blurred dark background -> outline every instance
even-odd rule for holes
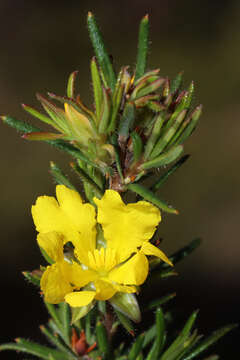
[[[87,35],[86,18],[88,10],[94,12],[104,34],[104,38],[117,69],[122,65],[135,65],[138,24],[143,15],[149,12],[151,24],[151,49],[149,59],[149,69],[160,67],[161,73],[172,78],[181,70],[185,71],[185,86],[193,79],[196,87],[195,102],[204,104],[204,112],[197,130],[185,145],[185,152],[191,154],[191,158],[170,180],[162,192],[162,196],[181,211],[179,216],[164,215],[162,225],[163,248],[169,254],[199,235],[204,239],[202,247],[177,268],[179,277],[159,284],[159,294],[177,290],[176,305],[184,321],[195,308],[201,309],[197,324],[201,332],[208,333],[218,326],[239,321],[239,297],[240,246],[239,242],[240,204],[240,171],[239,167],[240,151],[240,2],[231,0],[191,1],[123,0],[119,2],[109,1],[44,1],[0,0],[0,114],[9,114],[20,119],[29,120],[29,116],[21,109],[20,104],[25,103],[40,108],[35,98],[35,93],[51,91],[60,95],[64,94],[68,75],[74,70],[79,70],[79,90],[85,102],[91,103],[91,92],[89,62],[93,52]],[[33,269],[43,262],[35,241],[36,236],[29,210],[38,195],[54,193],[55,186],[48,172],[50,159],[56,161],[68,171],[68,158],[43,143],[31,143],[24,140],[12,129],[0,123],[1,195],[0,207],[1,221],[0,280],[1,292],[1,313],[0,342],[6,342],[19,336],[37,340],[39,335],[38,326],[48,319],[37,291],[22,278],[21,271]],[[238,342],[239,332],[235,331],[219,343],[218,351],[222,359],[237,359],[240,352]],[[10,352],[0,355],[5,359],[19,359],[23,357]],[[32,122],[39,126],[37,119]]]

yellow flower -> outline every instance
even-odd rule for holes
[[[125,205],[117,191],[107,190],[101,200],[94,198],[98,209],[97,214],[97,221],[102,227],[107,246],[97,244],[96,213],[94,206],[88,203],[84,204],[79,194],[63,185],[57,185],[56,190],[57,201],[54,197],[44,196],[39,197],[31,210],[36,228],[39,233],[37,238],[39,245],[48,255],[55,262],[46,268],[41,279],[41,289],[47,302],[52,303],[58,303],[65,301],[72,307],[86,306],[94,300],[109,300],[116,292],[133,293],[137,291],[136,287],[144,282],[148,274],[149,268],[147,255],[154,255],[171,264],[167,257],[156,247],[149,242],[157,226],[161,219],[159,210],[148,202],[140,201],[134,204]],[[71,242],[74,248],[74,254],[71,260],[64,258],[64,244]]]

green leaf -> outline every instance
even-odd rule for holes
[[[164,83],[167,80],[164,78],[158,78],[158,79],[152,82],[146,86],[143,87],[136,93],[135,98],[137,99],[141,97],[143,97],[149,94],[154,92],[160,88]]]
[[[183,360],[190,360],[194,358],[207,349],[212,345],[217,342],[220,338],[224,336],[229,332],[235,328],[238,327],[238,324],[232,324],[223,327],[213,332],[210,336],[206,338],[202,341],[193,349],[191,353],[183,358]]]
[[[121,179],[122,182],[124,179],[122,169],[120,156],[119,152],[119,148],[118,145],[112,145],[114,146],[115,158],[116,165],[118,173]]]
[[[184,117],[181,117],[182,112],[184,112],[186,116],[186,114],[188,109],[186,105],[189,97],[189,93],[187,91],[183,91],[179,96],[177,101],[178,101],[175,105],[177,106],[169,119],[166,123],[164,127],[164,132],[163,134],[167,133],[168,130],[174,126],[176,132],[177,129],[181,123],[183,121]],[[178,120],[176,124],[175,120],[180,116],[180,121]]]
[[[103,357],[103,359],[110,359],[110,344],[108,340],[108,337],[106,329],[104,325],[100,322],[99,321],[96,325],[96,330],[97,344],[101,353]]]
[[[80,319],[87,315],[92,308],[94,307],[95,303],[96,302],[93,302],[85,306],[79,307],[74,307],[71,309],[72,313],[71,324],[73,324],[75,323]]]
[[[163,344],[164,346],[165,332],[165,325],[164,316],[162,311],[161,308],[158,308],[156,312],[156,335],[155,340],[151,349],[147,357],[147,360],[158,360],[160,354],[162,350]]]
[[[134,162],[137,162],[140,158],[142,154],[143,144],[141,137],[136,131],[132,132],[130,136],[131,136],[133,147],[133,156]]]
[[[76,111],[84,115],[88,119],[92,126],[92,130],[94,130],[96,134],[96,117],[95,114],[84,105],[81,101],[79,96],[78,95],[77,100],[64,96],[59,96],[53,93],[49,92],[48,91],[48,95],[50,98],[60,102],[62,104],[68,104],[72,106]],[[67,123],[69,128],[70,128],[69,120],[66,118]]]
[[[156,117],[152,131],[152,132],[146,144],[144,155],[144,158],[147,159],[152,151],[154,146],[160,135],[161,129],[164,121],[164,117],[163,114],[160,114],[156,116]]]
[[[69,133],[68,127],[66,121],[65,113],[64,110],[58,107],[53,103],[40,94],[38,94],[36,95],[37,99],[41,102],[41,104],[45,110],[51,118],[53,120],[54,124],[53,126],[60,131],[61,131],[67,134]]]
[[[75,71],[71,73],[68,80],[67,89],[67,97],[72,98],[73,100],[74,96],[74,90],[76,77],[78,73],[78,71]]]
[[[78,175],[79,175],[83,182],[85,182],[92,188],[94,195],[100,198],[103,196],[103,193],[101,189],[91,177],[82,169],[75,163],[71,163],[71,167],[75,170]]]
[[[166,130],[165,131],[165,127],[163,133],[157,142],[153,149],[153,150],[150,155],[150,159],[154,159],[157,156],[166,148],[168,144],[171,140],[177,131],[183,121],[185,117],[186,113],[187,110],[182,110],[176,117],[171,127]],[[169,122],[171,119],[170,117],[170,119]]]
[[[22,137],[27,140],[35,141],[58,140],[56,139],[66,138],[64,134],[59,134],[47,132],[32,132],[30,133],[24,134]]]
[[[185,107],[188,108],[190,107],[194,91],[194,82],[192,81],[189,86],[188,91],[188,95],[186,99],[185,100]]]
[[[70,306],[65,302],[59,304],[59,315],[60,317],[63,330],[63,333],[65,340],[68,343],[69,347],[71,343],[70,339],[71,333],[71,329],[70,325],[71,315]]]
[[[27,271],[23,271],[22,273],[27,280],[33,284],[39,287],[40,287],[41,272],[37,270],[31,272]]]
[[[156,335],[156,324],[152,325],[145,333],[145,335],[143,344],[143,348],[144,348],[150,344],[154,339]]]
[[[91,12],[88,13],[87,22],[88,28],[91,41],[99,64],[102,69],[103,73],[108,85],[111,89],[113,91],[115,86],[116,78],[110,59],[103,42],[102,36],[96,22],[95,18]]]
[[[176,139],[175,144],[180,144],[184,142],[192,133],[195,128],[200,117],[202,112],[202,105],[199,105],[192,113],[189,117],[182,125],[182,126],[179,131],[178,137]]]
[[[141,197],[155,205],[164,211],[169,213],[178,214],[179,212],[175,209],[172,207],[168,205],[162,200],[159,199],[153,192],[139,184],[133,183],[135,184],[131,184],[127,185],[127,188],[132,191],[141,196]]]
[[[20,338],[16,339],[17,343],[13,343],[5,344],[0,345],[0,351],[7,350],[13,350],[26,353],[37,356],[41,359],[48,360],[49,360],[49,356],[51,355],[54,360],[69,360],[69,356],[68,355],[58,351],[45,346],[40,345],[36,343]]]
[[[76,148],[76,147],[61,140],[57,140],[55,141],[45,141],[47,142],[60,150],[64,151],[68,154],[75,158],[75,159],[79,159],[92,166],[98,168],[98,166],[83,154],[83,152]]]
[[[172,293],[167,295],[163,297],[162,297],[159,299],[151,301],[149,305],[148,304],[148,309],[150,309],[150,310],[155,308],[164,304],[175,297],[176,295],[176,293]]]
[[[77,357],[75,353],[69,348],[65,346],[59,338],[58,335],[54,334],[48,329],[44,326],[40,326],[40,329],[41,331],[46,337],[50,343],[51,344],[61,351],[62,351],[70,356],[70,359],[77,359]]]
[[[191,254],[195,249],[199,247],[202,241],[200,238],[195,238],[197,239],[193,239],[190,243],[179,250],[169,257],[169,260],[175,265],[182,260],[187,256]],[[161,268],[172,268],[167,264],[162,262],[160,265]]]
[[[21,121],[9,116],[1,116],[1,118],[5,124],[6,124],[20,132],[25,133],[35,132],[39,132],[41,131],[40,129],[25,122]]]
[[[91,330],[93,329],[93,325],[95,329],[96,324],[97,310],[97,306],[93,308],[88,312],[85,318],[85,330],[86,340],[88,344],[93,344],[96,340],[96,332]]]
[[[116,311],[116,307],[114,310],[116,314],[118,319],[121,324],[126,330],[128,332],[133,336],[134,336],[135,332],[134,333],[134,328],[131,320],[121,312],[117,310]]]
[[[171,175],[187,161],[190,156],[191,155],[184,155],[169,169],[162,175],[158,178],[158,179],[150,188],[151,191],[156,192],[166,181],[170,175]]]
[[[104,134],[107,130],[110,120],[111,110],[112,106],[111,103],[111,99],[109,95],[109,92],[104,88],[102,88],[103,99],[101,109],[99,125],[99,133],[103,133]]]
[[[106,301],[100,301],[99,299],[98,304],[98,309],[100,313],[105,314],[106,314]]]
[[[164,360],[173,359],[183,351],[186,346],[186,344],[184,344],[187,340],[190,334],[190,332],[193,326],[197,316],[198,311],[194,311],[187,321],[183,329],[182,330],[179,335],[168,348],[164,353],[161,358],[161,360]]]
[[[117,118],[121,104],[122,100],[122,97],[124,89],[124,85],[120,83],[119,87],[116,87],[113,96],[113,100],[112,113],[110,122],[108,130],[108,133],[114,132],[116,128],[116,124]]]
[[[79,159],[93,166],[98,168],[98,166],[84,155],[81,151],[74,146],[64,141],[60,140],[47,140],[44,142],[46,142],[60,150],[64,151],[70,155],[77,159]],[[37,132],[42,131],[38,128],[31,125],[27,123],[8,116],[3,116],[1,117],[3,121],[3,122],[20,132],[24,133]]]
[[[183,151],[183,147],[182,145],[178,145],[171,148],[167,151],[158,156],[152,160],[146,162],[141,165],[141,168],[145,170],[162,166],[167,165],[172,162],[176,160],[181,154]]]
[[[100,75],[99,73],[97,64],[96,59],[94,56],[91,62],[91,73],[92,77],[93,87],[94,96],[95,104],[97,119],[99,122],[103,95],[102,92],[102,88]]]
[[[170,92],[170,83],[169,78],[166,78],[166,81],[164,85],[163,90],[162,96],[165,98],[167,98],[169,96]]]
[[[145,70],[146,66],[148,51],[148,45],[149,25],[149,19],[148,14],[143,17],[143,18],[140,23],[139,29],[138,46],[137,60],[136,67],[135,76],[135,80],[137,80],[144,75]]]
[[[41,252],[42,255],[48,264],[52,264],[50,265],[54,264],[54,262],[49,256],[45,250],[41,247],[39,245],[39,248]]]
[[[22,104],[23,109],[29,113],[36,118],[47,124],[53,126],[54,128],[56,124],[55,123],[52,119],[41,113],[35,109],[25,104]],[[60,131],[60,128],[59,129]]]
[[[133,103],[132,102],[128,102],[125,106],[122,117],[121,118],[119,124],[118,135],[119,133],[119,140],[120,144],[124,145],[129,136],[129,133],[133,126],[135,118],[135,107]]]
[[[173,93],[177,91],[177,89],[178,91],[182,83],[183,73],[183,71],[179,73],[174,80],[171,81],[170,92]]]
[[[150,94],[139,98],[135,100],[134,101],[135,106],[138,108],[144,107],[145,106],[151,101],[156,100],[156,101],[160,99],[160,95],[158,94]],[[160,103],[159,105],[161,106]]]
[[[57,329],[59,334],[62,334],[62,327],[61,320],[57,311],[57,306],[49,303],[45,301],[44,302],[46,307],[49,313],[52,318]]]
[[[148,108],[154,112],[158,113],[166,108],[163,105],[156,101],[149,101],[146,105]]]
[[[125,293],[117,292],[109,301],[114,308],[115,309],[123,314],[135,322],[139,322],[141,319],[141,315],[138,303],[136,298],[134,294],[130,293]]]
[[[158,72],[159,74],[160,69],[156,69],[147,72],[141,77],[139,79],[135,80],[134,84],[135,86],[135,90],[133,91],[140,91],[138,90],[147,83],[150,83],[158,79],[159,77]],[[135,94],[134,92],[133,97],[135,97],[136,93]]]
[[[131,348],[128,356],[128,360],[136,360],[137,356],[138,356],[142,349],[143,344],[145,335],[144,333],[143,333],[139,335],[134,342]]]
[[[57,184],[64,185],[73,190],[77,191],[75,187],[73,186],[69,180],[66,175],[64,175],[62,171],[58,165],[55,162],[51,161],[50,162],[50,172],[52,175]]]

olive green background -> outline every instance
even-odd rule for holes
[[[201,331],[207,333],[219,326],[239,320],[239,298],[240,245],[239,241],[240,205],[240,90],[240,3],[236,1],[147,0],[95,1],[26,1],[0,0],[0,114],[8,114],[20,119],[29,120],[30,116],[22,110],[20,104],[25,103],[40,108],[35,98],[35,92],[45,93],[49,91],[64,95],[68,75],[75,70],[79,70],[78,87],[83,100],[90,105],[92,100],[89,64],[93,52],[87,35],[86,18],[88,10],[94,12],[102,30],[109,51],[113,56],[116,69],[123,65],[133,66],[135,62],[138,26],[140,19],[149,12],[151,25],[151,43],[148,69],[160,67],[162,75],[172,78],[181,70],[185,71],[184,79],[186,87],[194,79],[196,88],[195,102],[204,104],[203,114],[197,129],[185,145],[185,153],[191,153],[190,159],[169,181],[159,195],[181,211],[178,216],[164,214],[161,226],[162,248],[169,254],[199,235],[204,241],[202,247],[182,265],[177,267],[179,277],[158,284],[154,292],[164,293],[177,290],[176,304],[183,320],[196,308],[201,309],[198,325]],[[15,131],[0,123],[0,187],[1,191],[0,210],[1,231],[0,264],[1,314],[0,343],[21,336],[38,339],[38,325],[47,320],[47,316],[37,291],[24,281],[20,271],[37,267],[43,262],[35,241],[36,236],[30,213],[30,209],[37,196],[44,194],[53,195],[55,186],[48,171],[50,160],[56,161],[74,176],[68,166],[69,158],[44,144],[24,141]],[[219,351],[224,359],[234,358],[239,352],[236,332],[220,342]],[[13,359],[22,357],[11,353],[5,353],[3,359]],[[32,120],[33,124],[39,125],[38,120]],[[75,184],[81,185],[75,177]]]

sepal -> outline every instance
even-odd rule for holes
[[[118,311],[122,313],[127,317],[134,321],[134,322],[138,322],[141,321],[141,315],[138,303],[135,295],[134,294],[126,293],[121,293],[119,292],[113,296],[109,301],[112,306]]]
[[[29,272],[31,271],[23,271],[22,273],[23,275],[26,279],[27,280],[34,285],[35,285],[39,287],[40,287],[40,282],[42,274],[42,271],[40,270],[32,270],[34,271]]]
[[[91,311],[95,304],[95,302],[94,301],[89,304],[85,306],[79,307],[77,307],[71,308],[71,314],[72,312],[71,319],[71,324],[75,324],[76,322],[84,317]]]

